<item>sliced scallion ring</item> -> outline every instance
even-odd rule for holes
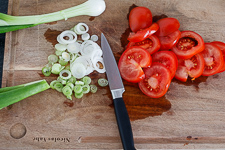
[[[63,84],[59,82],[58,82],[54,84],[54,88],[59,92],[62,92]]]
[[[62,69],[63,71],[64,66],[59,65],[61,64],[55,63],[52,67],[51,73],[52,72],[54,74],[59,74]]]
[[[91,40],[95,42],[98,41],[98,36],[96,35],[92,35],[91,38]]]
[[[73,89],[75,93],[81,93],[82,91],[82,86],[80,85],[75,85]]]
[[[83,34],[87,32],[88,32],[89,28],[87,25],[88,24],[82,23],[78,23],[74,28],[75,33],[81,35],[79,34]]]
[[[45,76],[50,76],[51,74],[51,67],[46,67],[46,66],[42,68],[42,74]]]
[[[71,72],[68,70],[62,70],[59,74],[62,79],[67,80],[71,78]],[[65,73],[67,76],[64,76]]]
[[[76,42],[77,38],[77,34],[74,32],[70,30],[65,30],[67,31],[64,31],[61,33],[59,39],[60,37],[61,42],[65,43],[66,44],[72,43]],[[68,37],[70,38],[67,40],[63,38]],[[71,39],[69,35],[72,35],[72,37]]]
[[[91,78],[88,76],[86,76],[81,79],[84,83],[85,85],[89,85],[91,82]]]
[[[84,97],[83,96],[83,92],[79,93],[75,93],[74,96],[79,99],[80,98]]]
[[[54,80],[50,83],[50,87],[53,89],[55,89],[55,87],[54,87],[56,83],[60,83],[58,82],[60,81]]]
[[[77,79],[73,76],[71,76],[70,80],[69,78],[67,82],[74,84],[75,84],[76,80]]]
[[[56,63],[58,60],[58,56],[57,56],[53,54],[52,54],[48,56],[48,59],[49,63]]]
[[[102,78],[101,78],[99,79],[98,80],[98,84],[102,87],[104,87],[108,85],[108,81],[106,79]]]
[[[84,82],[80,81],[76,81],[75,84],[76,85],[84,85]]]
[[[60,56],[59,63],[60,65],[65,66],[68,64],[68,61],[66,61],[61,57]]]
[[[71,89],[72,91],[74,87],[74,84],[70,82],[68,82],[67,81],[66,86],[69,86]]]
[[[86,33],[85,33],[81,35],[82,40],[87,41],[85,40],[89,40],[90,36],[90,34]]]
[[[55,53],[57,56],[61,56],[63,52],[63,51],[56,50]]]
[[[67,46],[67,48],[68,52],[73,53],[78,53],[80,50],[80,46],[81,44],[77,42],[73,42],[75,43],[69,43]]]
[[[67,49],[67,45],[65,44],[61,44],[59,43],[55,45],[55,49],[59,51],[65,51]]]
[[[66,52],[63,52],[62,55],[62,59],[68,62],[70,59],[70,54]]]
[[[95,85],[90,85],[90,89],[91,93],[96,93],[97,91],[97,86]]]
[[[72,94],[72,89],[68,86],[64,86],[62,89],[63,94],[66,96],[71,96]]]
[[[88,85],[83,85],[82,87],[82,91],[84,94],[89,93],[90,89],[90,86]]]

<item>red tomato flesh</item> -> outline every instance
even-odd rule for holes
[[[140,47],[134,46],[135,47],[131,47],[125,50],[121,56],[119,61],[118,66],[122,78],[130,82],[136,83],[140,81],[145,77],[144,73],[142,69],[143,67],[147,67],[151,65],[152,60],[150,55],[147,50],[144,49]]]
[[[158,26],[159,24],[159,29],[156,33],[157,36],[166,36],[174,32],[179,29],[180,25],[179,21],[175,18],[164,18],[157,21]]]
[[[136,33],[132,32],[130,34],[127,40],[131,41],[132,42],[139,42],[144,40],[155,33],[158,29],[159,28],[158,25],[159,24],[153,23],[151,26],[142,30],[137,31]]]
[[[172,48],[172,51],[176,54],[179,59],[188,59],[195,55],[196,54],[204,50],[204,42],[201,36],[198,34],[192,31],[182,31],[181,34],[181,36],[179,40],[176,45]]]
[[[172,48],[178,41],[180,39],[181,33],[179,30],[177,30],[175,31],[170,34],[166,36],[160,36],[158,37],[160,41],[161,46],[160,47],[161,50],[168,50]]]
[[[223,66],[220,71],[221,72],[225,71],[225,43],[219,41],[215,41],[210,43],[214,44],[219,47],[223,54],[224,65]]]
[[[219,72],[222,68],[224,64],[223,54],[219,47],[214,44],[210,43],[205,43],[205,47],[204,51],[201,52],[202,56],[203,55],[205,63],[205,67],[202,75],[204,76],[208,76],[213,75]]]
[[[130,29],[134,32],[136,32],[140,30],[140,29],[144,29],[150,27],[152,23],[152,14],[150,10],[148,8],[144,7],[137,7],[133,8],[130,12],[129,17],[129,23]]]
[[[144,67],[145,78],[139,82],[139,87],[144,94],[150,97],[154,98],[158,98],[163,96],[168,90],[169,86],[171,82],[171,76],[170,71],[162,64],[157,62],[153,62],[151,67],[145,68]]]
[[[171,79],[173,78],[176,72],[178,64],[178,61],[176,55],[171,51],[159,51],[155,53],[152,56],[152,62],[157,62],[161,63],[167,67],[170,71],[171,75]]]
[[[158,36],[153,35],[144,40],[139,42],[129,42],[127,46],[127,48],[133,46],[139,46],[145,49],[151,54],[152,54],[159,50],[160,48],[160,42],[158,38],[156,37]]]
[[[204,60],[203,56],[199,53],[199,54],[194,55],[192,58],[184,60],[185,59],[179,59],[178,62],[178,66],[175,76],[175,78],[183,82],[186,82],[188,78],[189,75],[192,79],[194,79],[202,75],[204,68]]]

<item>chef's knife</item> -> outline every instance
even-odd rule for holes
[[[125,91],[123,83],[113,54],[109,44],[103,33],[101,35],[101,47],[103,51],[103,59],[106,70],[106,73],[112,95],[117,122],[121,139],[123,147],[126,150],[135,150],[133,136],[132,130],[129,117],[127,111],[125,104],[122,97],[123,92]]]

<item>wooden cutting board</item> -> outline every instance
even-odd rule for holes
[[[167,16],[177,18],[181,24],[180,30],[192,30],[200,34],[206,42],[217,40],[225,41],[225,4],[224,0],[190,0],[186,1],[174,0],[125,0],[121,1],[117,0],[106,0],[107,9],[101,16],[95,18],[86,16],[82,16],[46,24],[6,34],[6,43],[4,57],[3,79],[2,87],[11,86],[42,79],[46,79],[49,83],[56,78],[56,76],[44,77],[41,73],[41,69],[47,62],[47,56],[54,53],[54,44],[56,44],[56,37],[61,31],[69,29],[80,22],[86,23],[90,28],[89,34],[99,34],[104,33],[111,46],[117,61],[124,49],[121,41],[121,37],[125,32],[128,27],[127,15],[129,11],[129,7],[134,4],[148,7],[154,15],[166,14]],[[171,84],[167,93],[164,97],[157,99],[152,99],[145,96],[141,93],[136,84],[131,84],[124,82],[126,90],[124,94],[124,98],[131,120],[133,130],[135,145],[137,149],[190,149],[225,148],[225,86],[225,72],[208,77],[201,77],[192,82],[182,83],[174,79]],[[60,93],[51,89],[35,95],[13,105],[9,108],[0,110],[0,144],[1,149],[108,149],[121,149],[122,145],[120,139],[113,107],[111,94],[108,87],[99,89],[96,94],[87,94],[81,99],[68,100]],[[35,15],[53,12],[77,5],[86,0],[66,0],[62,1],[54,0],[9,0],[9,9],[8,13],[14,15]],[[99,77],[107,77],[103,74],[93,73],[91,76],[95,85]]]

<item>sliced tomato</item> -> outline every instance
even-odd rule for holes
[[[144,73],[142,69],[143,67],[147,67],[151,65],[152,59],[148,51],[142,48],[137,46],[133,46],[125,50],[121,56],[118,65],[118,67],[122,78],[130,82],[136,83],[140,81],[145,77]]]
[[[202,56],[203,55],[205,63],[205,67],[202,75],[204,76],[208,76],[213,75],[219,72],[222,68],[224,64],[223,54],[219,47],[214,44],[210,43],[205,43],[205,47],[204,51],[201,52]]]
[[[156,37],[158,36],[153,35],[144,40],[139,42],[129,42],[127,46],[127,48],[133,46],[139,46],[145,49],[151,54],[152,54],[159,50],[160,48],[160,42],[158,38]]]
[[[137,33],[131,32],[127,40],[131,41],[132,42],[139,42],[144,40],[155,33],[158,29],[159,28],[158,24],[155,23],[154,22],[151,26],[142,30],[142,29],[136,32]]]
[[[150,97],[154,98],[158,98],[163,96],[168,90],[169,86],[171,82],[171,76],[170,71],[162,64],[157,62],[153,62],[151,67],[145,68],[144,67],[145,78],[139,82],[139,87],[144,94]]]
[[[196,54],[204,50],[204,42],[201,36],[198,34],[192,31],[182,31],[181,34],[181,36],[179,40],[176,45],[172,48],[172,51],[176,54],[179,59],[188,59],[195,55]]]
[[[136,32],[142,29],[144,29],[150,27],[152,23],[152,14],[150,10],[148,8],[144,7],[137,7],[133,8],[130,12],[129,17],[129,23],[130,29],[134,32]]]
[[[225,71],[225,43],[224,43],[220,41],[213,41],[215,42],[210,42],[212,43],[219,47],[223,54],[224,64],[221,70],[219,71],[221,72]]]
[[[157,62],[161,63],[167,67],[170,71],[171,75],[171,79],[173,78],[176,72],[178,64],[178,61],[176,55],[171,51],[159,51],[155,53],[152,56],[152,62]]]
[[[158,26],[159,24],[159,29],[156,33],[157,36],[166,36],[178,30],[180,26],[180,25],[179,21],[175,18],[164,18],[157,21]]]
[[[189,75],[192,79],[194,79],[202,75],[204,68],[205,64],[204,66],[204,59],[202,55],[202,54],[199,53],[199,54],[194,55],[192,58],[188,59],[179,59],[178,62],[178,66],[175,76],[175,78],[183,82],[186,82],[188,78]]]
[[[162,50],[168,50],[172,48],[178,41],[180,39],[181,33],[179,30],[177,30],[175,31],[170,34],[166,36],[159,36],[158,39],[159,37],[161,47],[159,48]]]

